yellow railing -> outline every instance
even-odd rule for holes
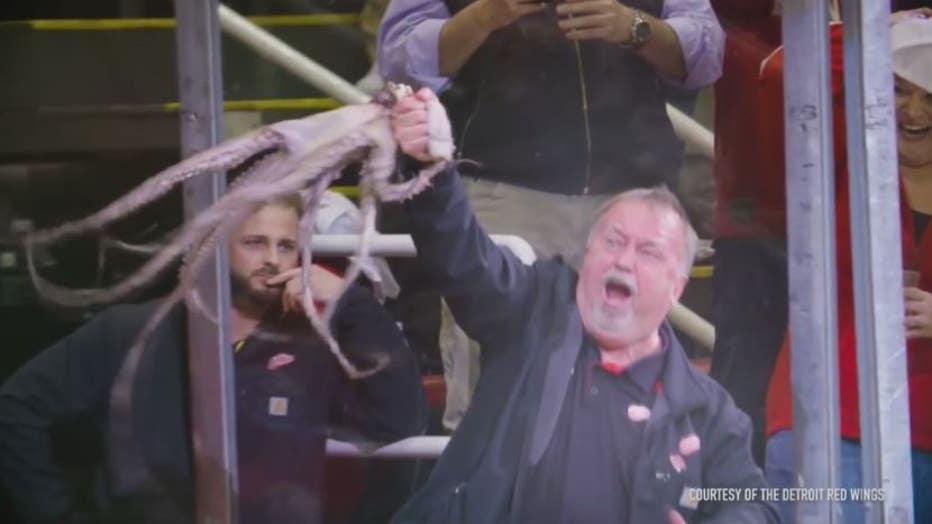
[[[173,29],[176,25],[175,18],[119,18],[117,19],[48,19],[0,22],[0,27],[25,26],[38,31],[106,31],[156,29]],[[252,16],[246,18],[255,24],[262,27],[296,27],[346,25],[353,25],[359,23],[359,14],[324,13],[322,14],[285,15]]]

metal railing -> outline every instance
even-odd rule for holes
[[[338,100],[347,104],[367,103],[371,97],[358,89],[353,85],[259,26],[221,3],[218,9],[218,16],[222,30],[269,61],[290,72],[300,79]]]
[[[349,442],[332,439],[326,440],[326,453],[328,457],[343,457],[389,459],[434,459],[440,456],[448,443],[450,436],[420,436],[407,438],[393,443],[381,444],[362,442]]]

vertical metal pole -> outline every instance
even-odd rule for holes
[[[786,162],[787,176],[788,260],[790,296],[790,319],[795,455],[795,464],[800,484],[805,487],[832,488],[838,486],[840,457],[838,409],[837,304],[835,260],[834,169],[828,9],[827,0],[784,0],[783,18]],[[801,503],[797,504],[797,522],[804,524],[841,523],[840,506],[830,501]]]
[[[216,326],[197,314],[189,312],[188,321],[191,421],[194,455],[197,523],[236,523],[237,463],[235,426],[235,406],[233,364],[229,327],[230,297],[228,264],[225,246],[218,248],[213,261],[200,280],[198,288],[207,306],[220,322]],[[219,25],[217,18],[218,0],[188,0],[175,2],[177,24],[176,37],[182,145],[183,155],[188,156],[218,143],[222,137],[222,82]],[[225,190],[224,173],[217,173],[184,183],[185,216],[189,219],[216,200]]]
[[[906,351],[903,325],[904,311],[898,172],[889,23],[889,2],[847,0],[843,3],[845,58],[845,85],[849,173],[850,181],[852,251],[858,355],[860,416],[863,487],[885,488],[885,502],[869,504],[866,523],[912,523],[912,494]]]

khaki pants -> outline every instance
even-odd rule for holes
[[[510,234],[520,236],[529,242],[539,258],[561,257],[572,266],[577,267],[582,260],[590,225],[598,208],[614,195],[594,195],[590,196],[553,194],[524,188],[504,183],[473,179],[465,180],[470,201],[480,224],[491,234]]]

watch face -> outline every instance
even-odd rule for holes
[[[634,40],[637,42],[645,42],[650,37],[651,33],[651,28],[649,22],[645,21],[641,21],[635,25],[634,30]]]

